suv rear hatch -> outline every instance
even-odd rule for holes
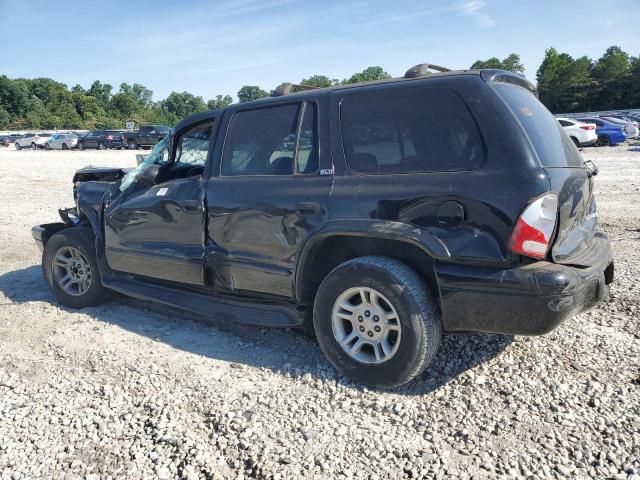
[[[595,264],[600,245],[599,236],[595,235],[597,221],[595,200],[593,194],[593,176],[596,171],[585,164],[578,150],[554,117],[531,92],[519,86],[500,82],[491,82],[493,87],[507,104],[526,133],[550,181],[550,190],[558,194],[558,221],[554,240],[550,254],[555,263],[587,267]]]

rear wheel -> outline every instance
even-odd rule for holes
[[[128,144],[128,148],[131,149],[137,149],[138,147],[138,146],[135,142],[131,142]]]
[[[46,145],[45,143],[45,148],[46,150],[50,150],[51,149],[51,145],[47,143]]]
[[[597,144],[599,146],[610,146],[611,144],[610,138],[609,137],[605,135],[602,135],[598,137]]]
[[[110,298],[110,291],[102,286],[95,250],[93,231],[87,227],[72,227],[63,230],[52,236],[46,244],[43,254],[43,274],[53,294],[61,304],[74,308],[81,308],[100,305]]]
[[[84,146],[83,143],[79,143],[78,145],[78,149],[80,150],[84,150]]]
[[[325,355],[338,371],[358,382],[379,387],[394,387],[406,383],[421,373],[433,359],[441,341],[441,318],[435,303],[422,279],[405,264],[386,257],[371,256],[353,259],[338,266],[323,281],[318,291],[314,305],[314,327],[318,341]]]
[[[103,143],[99,142],[97,148],[99,150],[103,150],[105,147]]]
[[[31,143],[31,147],[34,151],[35,150],[37,149],[37,145],[33,142]]]
[[[68,147],[66,143],[63,143],[61,147],[63,151],[64,150],[68,150]]]

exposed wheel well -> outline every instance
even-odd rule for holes
[[[298,300],[305,305],[312,305],[317,291],[322,281],[328,273],[343,262],[359,257],[376,255],[392,258],[404,263],[414,270],[424,279],[435,299],[438,299],[437,286],[433,269],[433,259],[422,249],[410,243],[404,241],[357,236],[337,235],[322,240],[317,244],[313,246],[298,274],[296,291]]]

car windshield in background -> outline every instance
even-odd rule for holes
[[[492,86],[509,107],[526,132],[542,165],[546,167],[580,167],[584,164],[579,153],[566,133],[546,107],[529,91],[519,86],[500,82],[493,82]]]

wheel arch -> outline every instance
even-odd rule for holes
[[[350,221],[346,224],[335,224],[317,233],[307,241],[303,248],[297,264],[294,279],[295,298],[301,305],[312,305],[319,286],[328,273],[343,262],[359,257],[375,255],[388,257],[403,262],[413,269],[423,278],[436,297],[437,287],[433,266],[438,261],[447,261],[451,258],[448,249],[436,236],[424,229],[411,225],[399,222],[361,221]]]

